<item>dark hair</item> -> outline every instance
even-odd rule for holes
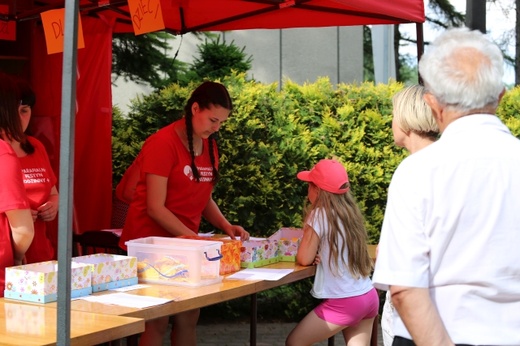
[[[34,92],[27,81],[19,78],[16,81],[19,89],[20,95],[20,105],[24,106],[28,106],[32,108],[36,102],[36,96]],[[34,153],[35,149],[31,142],[28,139],[26,133],[23,134],[24,139],[20,143],[21,148],[25,153],[30,155]]]
[[[2,139],[15,140],[21,142],[25,139],[18,110],[21,98],[18,84],[13,77],[7,74],[0,72],[0,128],[3,132],[4,138]]]
[[[34,106],[36,102],[36,96],[34,92],[30,86],[28,82],[22,79],[18,79],[17,82],[19,87],[20,97],[20,105],[24,105],[32,107],[34,107]]]
[[[195,178],[199,182],[200,175],[195,164],[195,154],[193,148],[193,143],[192,106],[196,101],[201,109],[209,109],[211,105],[217,105],[229,110],[232,111],[233,107],[231,98],[225,86],[216,82],[207,81],[203,83],[193,91],[184,109],[185,113],[187,138],[191,157],[191,167]],[[218,181],[219,173],[215,165],[214,148],[216,144],[216,134],[214,133],[209,138],[209,150],[210,158],[213,169],[213,181],[214,185]]]

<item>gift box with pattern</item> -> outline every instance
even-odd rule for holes
[[[5,275],[5,286],[4,297],[8,299],[13,299],[41,303],[53,302],[57,300],[57,293],[58,261],[48,261],[25,265],[15,266],[6,268]],[[92,269],[91,265],[73,262],[71,265],[71,297],[75,298],[88,295],[92,293],[92,287],[91,283]]]
[[[303,234],[303,230],[295,228],[282,228],[269,237],[270,240],[275,240],[278,242],[279,254],[279,261],[295,262],[296,256]]]
[[[278,245],[278,241],[265,238],[257,238],[253,237],[248,240],[242,242],[240,257],[241,257],[241,267],[246,268],[250,268],[259,267],[278,262],[279,260]]]
[[[92,290],[95,292],[138,284],[137,271],[137,257],[101,253],[90,255],[74,257],[72,259],[73,262],[87,264],[92,266]]]
[[[300,229],[292,228],[282,228],[267,238],[250,238],[250,240],[242,242],[241,255],[241,267],[248,268],[260,267],[266,265],[282,261],[295,261],[296,254],[304,232]]]

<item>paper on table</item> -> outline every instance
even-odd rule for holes
[[[91,296],[85,296],[80,299],[86,300],[92,302],[97,302],[105,304],[113,305],[117,305],[136,308],[145,308],[158,305],[164,304],[174,299],[169,299],[153,297],[149,296],[135,295],[124,293],[114,293],[110,294]]]
[[[150,285],[140,284],[136,284],[134,285],[128,286],[111,289],[109,290],[112,291],[125,292],[133,290],[135,290],[143,288],[150,287]]]
[[[263,241],[267,240],[267,238],[255,237],[251,237],[247,240],[250,241]],[[228,236],[224,237],[220,238],[222,239],[232,239]],[[240,237],[234,237],[239,240],[240,240]]]
[[[293,269],[272,269],[254,268],[252,269],[244,269],[237,272],[231,275],[226,277],[227,279],[244,280],[261,280],[276,281],[280,279],[294,271]]]
[[[211,232],[203,233],[198,233],[197,235],[201,237],[210,237],[214,236],[214,231],[209,231]]]

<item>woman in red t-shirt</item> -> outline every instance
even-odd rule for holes
[[[20,173],[20,164],[13,150],[8,142],[12,140],[22,140],[23,134],[18,114],[19,94],[14,80],[6,74],[0,73],[0,193],[0,296],[4,296],[5,282],[5,267],[22,264],[25,254],[31,243],[34,235],[34,227],[28,202]]]
[[[57,179],[54,173],[46,150],[42,143],[34,137],[25,134],[32,116],[32,109],[36,100],[35,94],[26,82],[18,79],[18,88],[21,94],[18,110],[21,123],[24,134],[22,140],[11,140],[10,143],[20,161],[22,178],[29,201],[34,224],[34,240],[25,255],[26,263],[33,263],[54,260],[56,259],[56,251],[53,244],[57,244],[57,239],[52,239],[47,228],[47,222],[54,220],[57,214],[59,195],[56,187]]]
[[[232,238],[239,237],[246,241],[250,235],[240,226],[231,224],[223,215],[212,197],[212,191],[218,179],[218,153],[215,140],[213,136],[228,117],[232,108],[232,102],[227,90],[222,84],[213,82],[204,82],[192,94],[185,107],[185,117],[161,129],[146,140],[132,167],[139,167],[139,177],[131,202],[119,245],[126,250],[125,241],[150,236],[169,236],[192,235],[197,234],[202,216],[215,227],[223,231]],[[196,344],[196,326],[200,311],[197,309],[174,315],[171,339],[172,345],[190,346]],[[168,316],[147,322],[145,330],[140,339],[140,345],[161,345],[168,326]]]

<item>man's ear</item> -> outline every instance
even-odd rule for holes
[[[498,100],[498,102],[499,104],[502,98],[506,92],[506,91],[505,87],[500,94]]]
[[[442,113],[443,108],[436,98],[435,96],[430,93],[425,93],[423,97],[428,106],[432,109],[433,116],[434,116],[437,122],[437,123],[441,123],[443,119],[443,111]]]

